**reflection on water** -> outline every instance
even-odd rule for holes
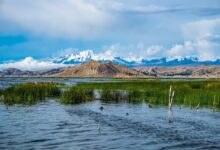
[[[173,122],[173,113],[171,109],[168,109],[168,122],[171,123]]]
[[[67,106],[61,105],[54,100],[50,100],[50,101],[27,107],[23,106],[12,106],[8,108],[4,105],[0,105],[0,149],[75,149],[134,149],[220,149],[220,113],[218,112],[213,113],[212,110],[207,109],[193,110],[183,107],[180,109],[174,105],[173,110],[173,123],[168,123],[167,118],[167,107],[156,107],[150,108],[145,104],[136,105],[124,103],[116,104],[103,104],[99,101],[73,106]],[[99,110],[101,106],[103,106],[103,110]]]

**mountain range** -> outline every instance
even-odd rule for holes
[[[17,69],[13,68],[5,69],[1,71],[0,72],[0,77],[105,77],[122,78],[139,77],[143,77],[147,76],[145,75],[140,71],[123,66],[110,62],[101,63],[97,61],[92,61],[79,65],[66,67],[54,69],[35,71],[24,71]]]
[[[52,62],[56,64],[60,64],[77,65],[85,63],[93,60],[101,62],[113,62],[113,63],[129,67],[130,68],[136,67],[151,66],[159,66],[164,67],[169,66],[190,66],[209,65],[220,65],[220,59],[214,60],[201,61],[194,57],[174,58],[169,58],[151,59],[137,58],[132,60],[128,58],[116,56],[116,57],[111,56],[110,58],[102,55],[96,54],[91,50],[85,50],[87,51],[83,51],[76,54],[70,54],[58,57],[51,60]]]
[[[219,78],[220,76],[220,66],[192,66],[158,67],[145,67],[129,68],[125,66],[119,65],[112,62],[103,62],[103,63],[96,61],[89,61],[89,62],[79,65],[59,68],[53,69],[34,71],[26,71],[13,68],[5,69],[1,71],[0,72],[0,77],[100,77],[121,78]]]
[[[97,54],[95,54],[90,50],[74,54],[70,54],[66,55],[40,62],[32,59],[33,58],[28,58],[23,61],[19,62],[19,66],[25,64],[35,66],[37,67],[37,64],[45,65],[49,64],[55,66],[54,68],[28,70],[15,68],[13,62],[9,65],[6,64],[6,69],[0,69],[0,77],[101,77],[124,78],[146,78],[153,77],[157,78],[164,77],[172,77],[183,78],[187,77],[194,78],[216,78],[220,77],[220,60],[210,61],[200,61],[196,58],[184,58],[174,59],[168,58],[154,59],[150,60],[137,58],[136,60],[132,60],[128,58],[108,56]]]

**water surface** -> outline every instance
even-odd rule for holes
[[[146,103],[136,105],[126,103],[110,104],[102,103],[98,100],[90,103],[70,106],[62,105],[55,98],[48,101],[31,106],[15,105],[8,107],[0,103],[0,149],[72,149],[76,150],[101,149],[122,149],[126,150],[141,149],[213,149],[220,149],[220,112],[214,112],[210,109],[204,109],[197,110],[184,107],[180,109],[178,105],[173,107],[173,123],[168,123],[168,112],[167,107],[159,106],[154,106],[150,109]],[[57,82],[64,83],[68,85],[74,85],[83,82],[112,82],[112,79],[86,78],[0,78],[0,88],[5,88],[13,84],[28,82]],[[101,106],[105,107],[103,111],[99,109]]]
[[[0,149],[75,149],[142,149],[220,149],[220,113],[215,111],[215,113],[208,109],[193,110],[186,108],[179,109],[179,107],[174,107],[173,114],[173,123],[168,123],[166,107],[156,107],[150,108],[145,104],[134,105],[125,103],[115,104],[104,104],[99,101],[73,106],[67,106],[61,105],[55,100],[49,100],[48,102],[42,103],[32,106],[20,106],[16,105],[7,108],[5,105],[0,105]],[[101,106],[105,107],[103,111],[98,108]]]

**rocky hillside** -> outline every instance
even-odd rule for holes
[[[218,78],[220,77],[220,66],[189,66],[167,67],[141,67],[133,69],[120,65],[110,62],[101,63],[97,61],[90,61],[90,62],[80,65],[62,68],[52,69],[48,70],[34,71],[24,71],[12,68],[7,69],[0,71],[0,77],[102,77],[125,78],[146,78],[153,77],[158,78],[162,77],[169,78]]]
[[[10,69],[7,69],[0,71],[0,77],[45,77],[60,73],[61,72],[65,69],[64,68],[60,68],[47,70],[37,71],[23,71],[18,69],[12,68],[8,68]]]
[[[220,66],[181,66],[177,67],[149,67],[135,68],[147,76],[164,77],[183,77],[200,78],[219,78],[220,76]]]
[[[126,77],[124,78],[133,77],[140,77],[145,76],[141,72],[134,69],[130,69],[130,68],[115,64],[111,62],[102,63],[95,61],[90,61],[90,62],[77,66],[64,68],[64,69],[61,73],[53,75],[53,76],[58,77]]]

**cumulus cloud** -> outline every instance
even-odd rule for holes
[[[111,36],[117,27],[119,31],[131,30],[129,26],[125,27],[126,22],[129,22],[133,24],[131,19],[124,15],[130,14],[145,13],[159,13],[167,11],[172,11],[172,7],[168,7],[163,5],[156,4],[142,4],[138,2],[131,3],[127,2],[111,0],[64,0],[37,0],[33,1],[27,0],[21,0],[17,1],[13,0],[1,0],[0,9],[0,21],[2,18],[5,22],[1,24],[6,24],[3,30],[10,28],[14,28],[15,31],[21,30],[21,33],[25,31],[32,34],[37,35],[51,36],[55,37],[76,38],[89,38],[93,39],[99,37]],[[141,17],[139,21],[138,17],[136,21],[145,22]],[[140,26],[139,22],[134,26]],[[119,25],[124,24],[123,27]],[[116,35],[118,33],[114,33]]]
[[[113,60],[116,55],[116,52],[113,50],[110,49],[104,52],[98,53],[96,56],[96,60]]]
[[[187,23],[183,25],[182,26],[182,31],[185,38],[189,40],[195,40],[209,36],[215,34],[217,27],[219,30],[220,24],[220,18],[215,18],[217,19],[204,19]]]
[[[153,45],[149,47],[145,50],[143,50],[143,53],[142,51],[144,57],[148,59],[151,59],[164,57],[164,54],[165,52],[163,47],[159,45]]]
[[[167,51],[167,55],[174,58],[189,57],[196,57],[200,60],[215,60],[220,58],[219,47],[220,49],[219,39],[220,41],[220,35],[218,34],[218,30],[220,26],[220,20],[218,17],[217,19],[203,20],[196,21],[188,23],[182,26],[182,30],[185,38],[187,40],[182,44],[177,44]]]
[[[220,45],[209,41],[207,40],[199,40],[194,42],[190,41],[187,41],[182,44],[178,44],[174,45],[171,49],[167,51],[167,55],[173,58],[193,57],[197,57],[198,59],[203,61],[206,60],[215,60],[219,58],[220,58],[220,56],[219,49],[218,49]]]
[[[55,64],[51,62],[47,61],[42,61],[36,60],[31,57],[26,57],[26,58],[20,61],[7,63],[1,64],[0,65],[0,69],[15,68],[23,70],[32,70],[32,71],[36,70],[40,70],[56,68],[63,67],[67,65],[61,64]]]
[[[3,18],[7,21],[14,23],[17,27],[21,27],[22,29],[30,31],[31,33],[48,35],[53,36],[81,37],[85,37],[89,38],[98,36],[111,22],[112,18],[105,10],[98,9],[94,4],[88,1],[84,0],[38,0],[34,1],[26,0],[21,0],[17,1],[11,0],[3,0],[3,2],[1,5],[0,15],[0,19]]]
[[[106,46],[105,48],[113,50],[117,56],[120,56],[124,58],[129,61],[140,61],[143,59],[149,59],[147,60],[162,58],[174,59],[185,58],[195,57],[202,61],[209,60],[215,60],[220,58],[219,47],[220,49],[220,34],[215,34],[211,32],[204,32],[204,34],[198,34],[202,36],[194,36],[194,38],[187,40],[182,43],[178,43],[173,45],[169,48],[170,47],[164,47],[161,45],[152,45],[148,46],[141,42],[135,45],[136,44],[127,45],[115,44],[108,47]],[[213,31],[213,28],[210,28],[209,31]]]

